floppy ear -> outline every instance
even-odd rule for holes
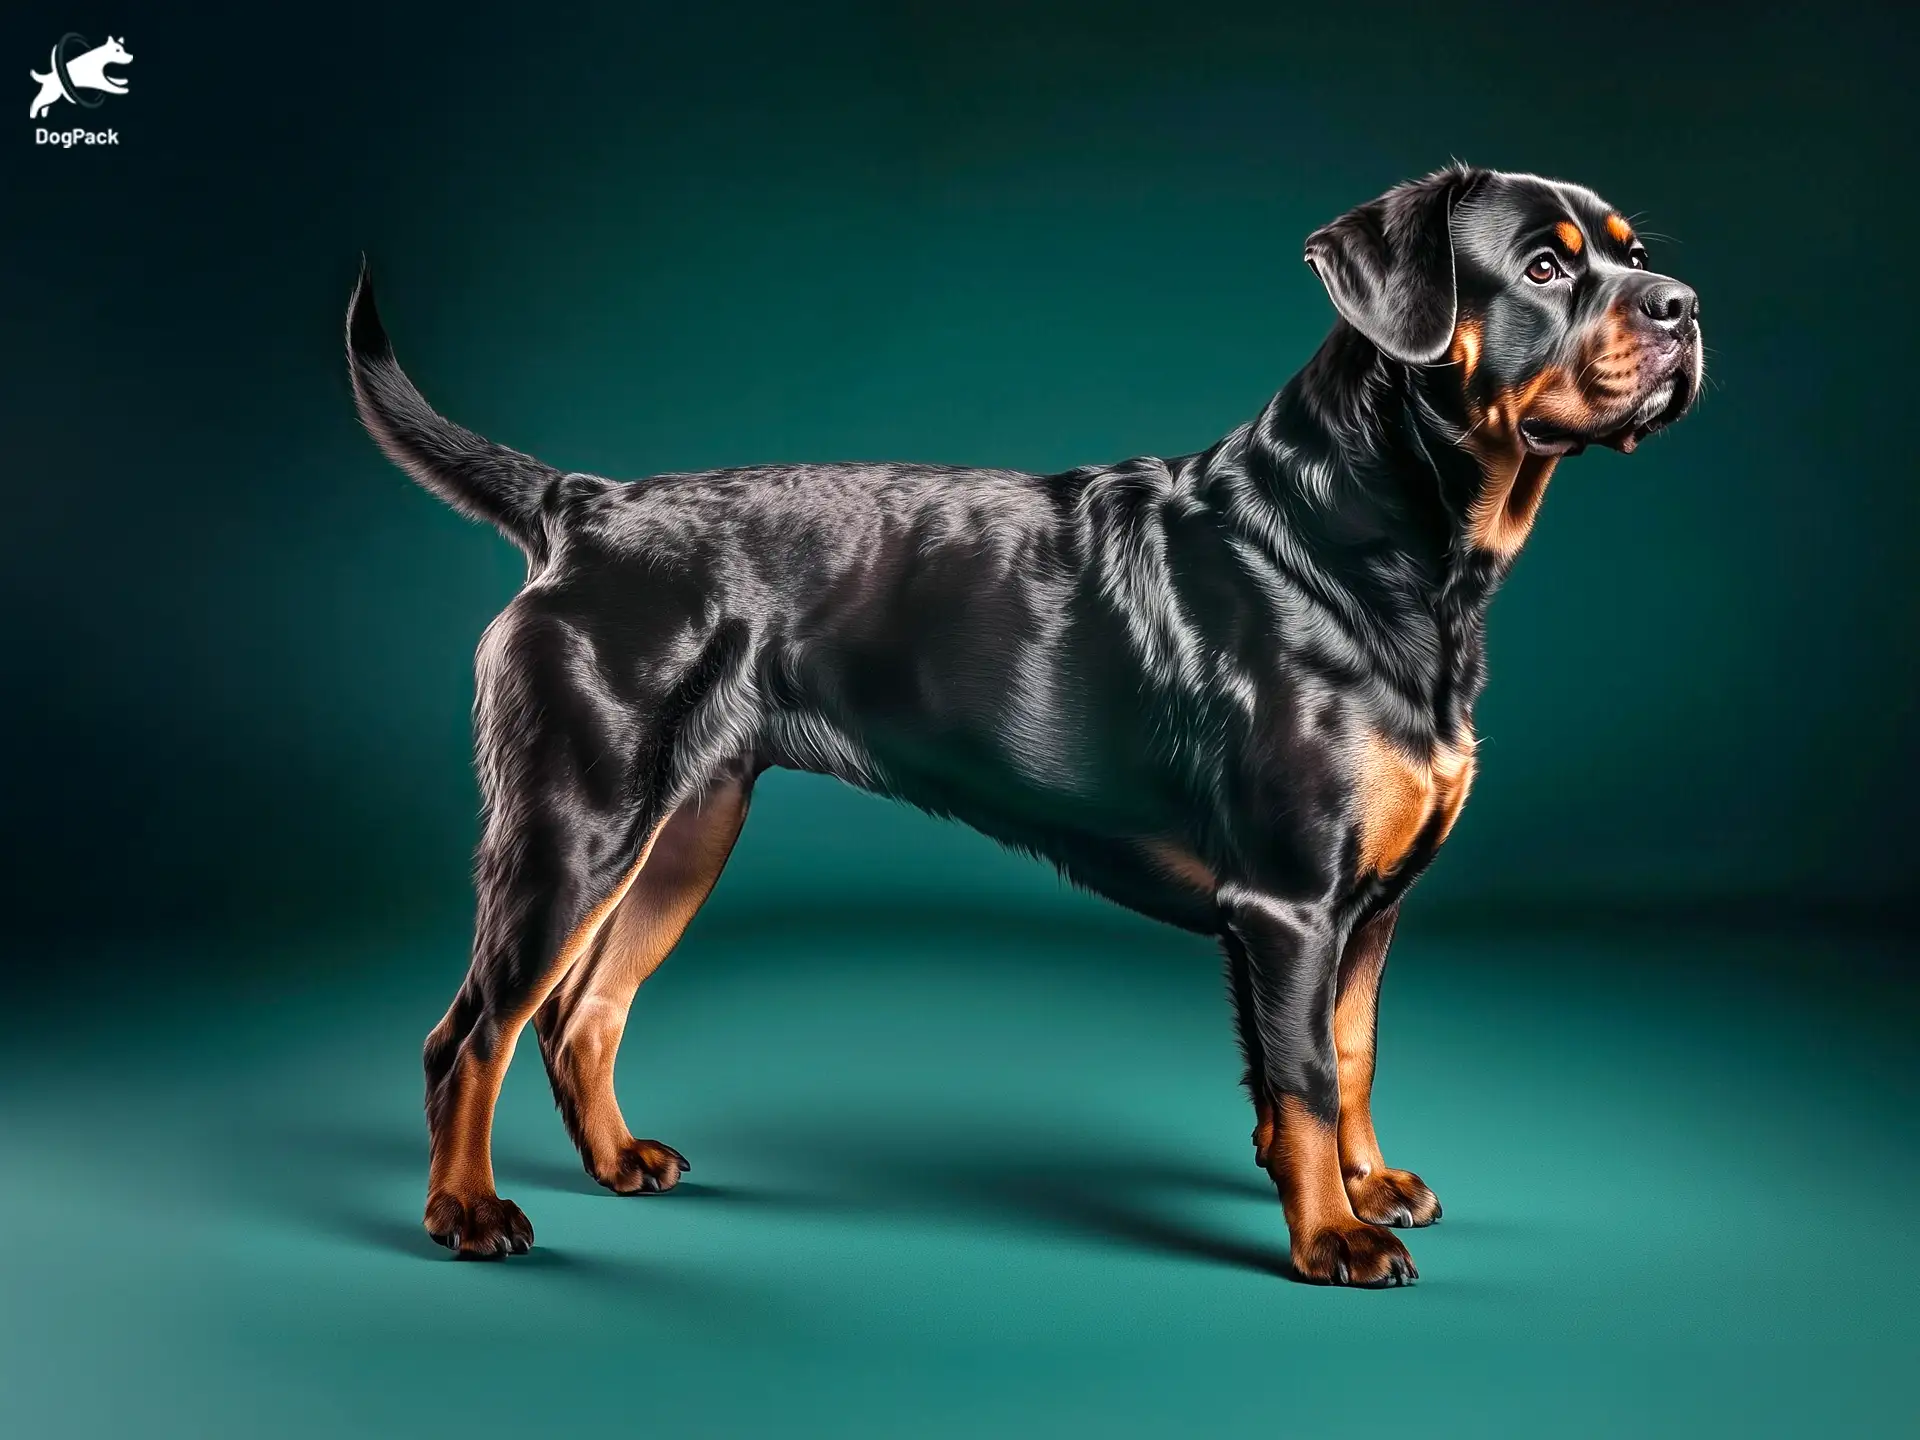
[[[1484,173],[1456,167],[1400,185],[1312,233],[1305,244],[1305,260],[1323,283],[1339,314],[1392,359],[1409,364],[1430,364],[1445,355],[1452,340],[1458,298],[1449,218],[1460,196]]]

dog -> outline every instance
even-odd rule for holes
[[[133,58],[119,39],[109,36],[106,42],[73,58],[67,65],[67,75],[75,92],[86,89],[120,95],[128,93],[128,82],[105,74],[107,66],[130,63]],[[77,99],[62,82],[60,75],[60,46],[56,44],[50,55],[50,71],[46,74],[30,71],[30,78],[42,86],[30,108],[30,118],[40,118],[46,115],[54,104],[64,99]],[[81,102],[96,106],[100,101]]]
[[[1657,272],[1623,213],[1578,185],[1457,165],[1392,189],[1311,234],[1304,253],[1338,314],[1325,343],[1255,419],[1203,451],[1044,474],[917,464],[786,465],[668,474],[628,484],[556,469],[451,424],[433,411],[396,363],[364,264],[346,318],[350,376],[360,418],[391,460],[466,516],[491,522],[527,554],[528,580],[479,643],[474,727],[485,818],[476,861],[477,916],[469,972],[424,1047],[430,1154],[425,1229],[463,1258],[526,1253],[533,1228],[494,1188],[489,1141],[496,1095],[524,1025],[533,1024],[560,1113],[590,1175],[620,1194],[668,1191],[690,1167],[678,1150],[629,1131],[611,1081],[630,1002],[709,894],[741,830],[757,775],[774,766],[821,773],[945,816],[1054,864],[1074,884],[1221,944],[1253,1108],[1255,1159],[1276,1185],[1300,1279],[1369,1288],[1414,1282],[1418,1271],[1393,1228],[1429,1225],[1443,1207],[1416,1173],[1386,1165],[1370,1114],[1380,982],[1402,900],[1452,830],[1476,774],[1472,710],[1485,681],[1485,611],[1527,537],[1558,462],[1594,443],[1627,452],[1690,408],[1704,379],[1697,295]]]

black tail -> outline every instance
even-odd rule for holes
[[[387,455],[422,486],[470,518],[490,521],[532,558],[543,557],[548,547],[545,500],[561,473],[528,456],[489,441],[443,418],[432,409],[399,366],[376,309],[369,268],[363,263],[347,314],[347,346],[350,371],[359,417]]]

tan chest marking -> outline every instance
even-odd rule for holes
[[[1430,758],[1412,757],[1383,737],[1373,733],[1362,746],[1356,776],[1360,845],[1359,874],[1389,874],[1404,861],[1431,821],[1438,817],[1436,846],[1447,838],[1464,804],[1475,772],[1474,742],[1470,734],[1450,745],[1437,746]]]

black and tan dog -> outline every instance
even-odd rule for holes
[[[492,522],[528,554],[529,581],[488,629],[477,653],[476,735],[485,811],[471,970],[424,1048],[431,1150],[426,1229],[464,1257],[525,1252],[532,1227],[494,1188],[489,1141],[496,1096],[523,1026],[533,1022],[562,1116],[592,1176],[623,1194],[671,1189],[689,1166],[675,1149],[631,1134],[611,1084],[629,1004],[711,890],[741,829],[756,775],[773,765],[823,773],[967,823],[1124,906],[1222,941],[1254,1108],[1256,1157],[1276,1183],[1302,1277],[1356,1286],[1407,1283],[1417,1272],[1391,1227],[1431,1224],[1442,1207],[1417,1175],[1385,1165],[1369,1113],[1379,985],[1401,898],[1450,832],[1475,774],[1471,712],[1484,680],[1484,611],[1528,533],[1557,460],[1593,442],[1627,450],[1690,406],[1703,373],[1695,293],[1655,273],[1625,218],[1588,190],[1535,177],[1455,167],[1393,190],[1312,234],[1305,252],[1341,317],[1318,352],[1254,420],[1201,453],[1040,474],[906,464],[794,465],[668,475],[628,484],[558,471],[448,423],[431,410],[396,364],[364,273],[347,318],[352,381],[362,419],[392,460],[463,513]]]

